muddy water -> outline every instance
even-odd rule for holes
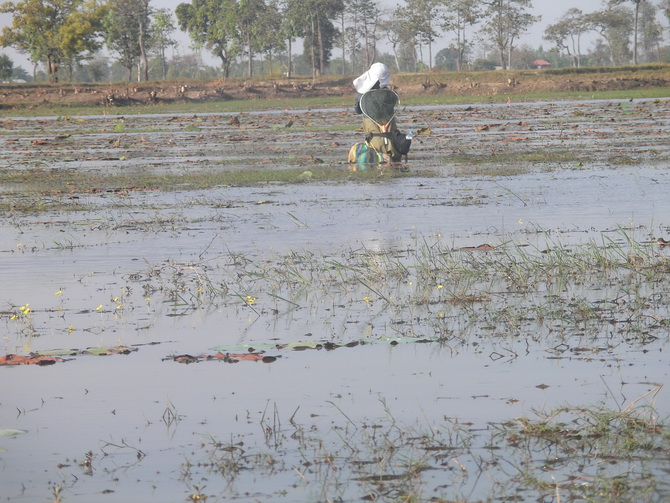
[[[535,249],[592,242],[652,241],[654,236],[670,236],[669,102],[664,100],[405,109],[400,116],[402,128],[426,128],[415,143],[407,168],[438,171],[439,176],[325,184],[301,183],[169,192],[149,191],[77,195],[81,211],[4,216],[0,236],[0,263],[3,354],[74,348],[129,346],[131,354],[107,356],[79,355],[56,365],[4,367],[0,405],[0,427],[26,432],[0,439],[0,493],[9,501],[46,501],[60,485],[63,501],[184,501],[198,484],[211,501],[292,501],[359,500],[370,489],[350,475],[324,476],[314,465],[328,453],[340,453],[354,425],[395,424],[419,430],[439,429],[449,417],[486,432],[488,425],[564,404],[602,403],[620,409],[656,385],[670,383],[666,353],[667,332],[649,345],[618,343],[556,359],[557,345],[584,346],[578,333],[559,340],[547,328],[531,324],[522,338],[500,325],[494,337],[478,332],[452,344],[370,344],[327,350],[285,351],[271,346],[299,341],[346,342],[435,333],[417,323],[408,334],[388,307],[370,291],[351,286],[351,293],[305,293],[283,302],[263,278],[240,281],[241,263],[271,266],[291,252],[343,263],[352,252],[376,250],[398,253],[440,243],[450,248],[513,243]],[[309,131],[317,125],[343,126],[355,119],[346,111],[243,115],[237,127],[228,116],[169,117],[165,116],[15,119],[7,122],[3,169],[81,170],[82,176],[99,170],[181,172],[252,167],[318,169],[303,153],[306,144],[328,165],[346,167],[340,160],[360,132]],[[442,474],[426,473],[427,497],[494,499],[492,481],[474,476],[445,488]],[[259,346],[278,358],[274,363],[205,361],[184,366],[166,356],[212,354],[215,347]],[[212,441],[242,446],[257,457],[235,476],[217,473],[207,447]],[[323,453],[292,445],[289,436],[299,429],[323,439]],[[210,293],[209,283],[247,288],[221,297]],[[670,413],[667,399],[656,404],[661,417]],[[27,303],[30,316],[16,316]],[[270,141],[261,153],[258,146],[263,138]],[[664,307],[655,315],[668,318]]]

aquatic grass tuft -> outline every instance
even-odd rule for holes
[[[328,500],[413,501],[471,501],[466,495],[476,490],[482,501],[508,500],[577,502],[586,500],[604,502],[658,501],[667,491],[662,482],[670,463],[666,454],[670,444],[670,428],[655,415],[653,404],[662,387],[656,386],[623,409],[613,410],[602,404],[582,407],[566,405],[547,412],[535,412],[535,417],[524,417],[478,425],[447,416],[430,421],[405,424],[394,418],[393,407],[381,396],[378,401],[381,409],[378,416],[354,420],[336,403],[328,402],[336,413],[325,422],[316,417],[301,417],[299,407],[285,422],[275,403],[270,417],[267,406],[258,420],[264,440],[255,441],[239,436],[223,442],[204,434],[202,443],[182,469],[189,479],[198,476],[213,483],[217,476],[226,481],[228,488],[242,487],[258,476],[292,481],[286,486],[310,491]]]

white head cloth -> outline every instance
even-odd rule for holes
[[[385,64],[377,62],[377,63],[372,64],[369,70],[354,80],[353,85],[358,93],[363,94],[369,91],[374,86],[377,81],[379,81],[381,87],[387,87],[390,83],[390,72]]]

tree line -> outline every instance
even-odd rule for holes
[[[457,70],[470,69],[482,54],[494,55],[496,66],[504,69],[517,67],[522,37],[541,17],[532,15],[532,0],[405,0],[394,9],[384,9],[375,0],[193,0],[179,4],[174,11],[154,8],[149,0],[17,0],[0,4],[0,12],[12,14],[12,23],[0,32],[0,46],[14,48],[27,55],[34,66],[43,65],[50,82],[65,77],[71,81],[82,66],[89,65],[90,80],[96,80],[94,63],[104,48],[123,70],[127,79],[167,78],[169,73],[168,53],[178,47],[174,35],[178,28],[188,34],[194,48],[208,51],[218,60],[221,74],[227,78],[233,69],[253,77],[261,61],[271,70],[279,65],[286,76],[292,75],[297,67],[315,76],[330,73],[353,74],[367,67],[376,60],[385,59],[399,71],[422,71],[441,63]],[[664,26],[658,21],[660,12],[670,21],[670,0],[603,0],[601,10],[587,13],[571,8],[542,34],[557,62],[565,58],[575,67],[591,60],[582,48],[582,40],[589,32],[597,35],[594,51],[607,54],[607,64],[620,65],[643,60],[667,58],[667,47],[662,46]],[[0,78],[5,78],[12,63],[0,54]],[[433,54],[437,39],[448,39],[448,46]],[[390,54],[379,54],[382,46],[390,48]]]

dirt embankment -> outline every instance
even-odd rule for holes
[[[313,82],[309,79],[290,79],[260,80],[251,82],[240,79],[200,81],[100,84],[72,83],[52,84],[0,84],[0,108],[19,108],[55,105],[70,106],[100,106],[117,107],[121,106],[259,99],[298,99],[315,97],[352,96],[351,78],[327,79]],[[670,71],[654,72],[581,73],[558,75],[545,71],[521,72],[476,72],[460,73],[400,74],[394,77],[394,86],[404,97],[426,95],[493,96],[535,93],[588,92],[670,87]]]

